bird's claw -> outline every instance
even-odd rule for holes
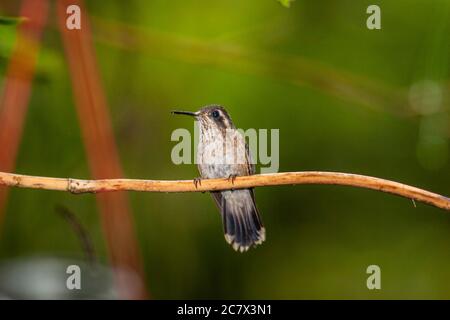
[[[196,189],[198,184],[199,185],[201,186],[201,178],[198,177],[193,180],[193,182]]]
[[[229,182],[231,179],[231,182],[234,186],[234,182],[237,176],[236,174],[230,174],[228,178]]]

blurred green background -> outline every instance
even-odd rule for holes
[[[193,130],[192,120],[169,115],[174,108],[195,110],[206,104],[219,103],[225,105],[239,128],[280,128],[280,171],[322,170],[366,174],[407,183],[446,195],[450,195],[449,114],[450,0],[355,1],[351,0],[294,1],[289,9],[274,0],[223,1],[177,0],[111,1],[86,1],[94,37],[96,52],[111,113],[117,143],[126,178],[191,179],[198,176],[196,165],[173,165],[170,156],[175,142],[170,141],[171,132],[178,127]],[[218,212],[209,194],[129,193],[138,240],[144,260],[148,288],[153,298],[285,298],[289,299],[320,298],[450,298],[450,215],[445,211],[383,193],[348,187],[303,185],[257,188],[256,197],[267,231],[267,241],[261,246],[244,254],[235,253],[225,241]],[[53,9],[43,40],[23,137],[17,162],[17,173],[46,176],[90,178],[73,97],[69,73]],[[55,204],[62,204],[76,213],[93,237],[95,246],[104,262],[107,255],[94,195],[76,196],[60,192],[14,189],[10,194],[0,242],[0,260],[40,254],[83,257],[79,243],[67,225],[54,211]],[[0,74],[3,80],[15,37],[16,27],[4,24],[0,29]],[[372,264],[381,266],[382,290],[369,291],[366,286],[366,267]],[[381,6],[382,30],[368,30],[366,9],[371,3]],[[18,4],[3,0],[0,4],[0,15],[18,16]]]

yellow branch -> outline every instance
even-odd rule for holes
[[[397,182],[374,177],[355,174],[332,172],[305,171],[307,172],[293,172],[255,175],[237,177],[233,182],[229,179],[205,179],[196,185],[190,180],[175,180],[171,181],[163,180],[117,179],[87,180],[64,178],[39,177],[0,172],[0,186],[5,186],[49,190],[66,191],[76,194],[121,191],[166,192],[199,192],[267,186],[306,184],[318,184],[343,185],[371,189],[389,193],[425,203],[446,210],[450,210],[450,198],[418,188]]]

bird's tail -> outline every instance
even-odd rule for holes
[[[225,191],[212,193],[215,200],[221,210],[225,238],[228,243],[237,251],[243,252],[247,251],[250,247],[258,245],[265,241],[265,229],[262,223],[261,218],[255,203],[254,194],[252,189],[245,189],[243,190]]]

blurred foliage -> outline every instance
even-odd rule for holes
[[[22,17],[8,17],[0,16],[0,25],[17,25],[22,22],[26,20],[26,18]]]
[[[0,59],[4,60],[2,64],[0,64],[0,67],[4,69],[7,63],[7,59],[9,58],[11,51],[14,45],[15,40],[16,28],[10,25],[4,24],[0,24]]]
[[[226,106],[238,128],[280,128],[280,171],[327,170],[368,174],[411,184],[444,194],[450,195],[449,132],[449,0],[423,0],[376,1],[382,11],[382,30],[366,29],[366,8],[372,1],[332,0],[315,1],[299,0],[287,10],[274,1],[119,0],[113,1],[86,1],[92,18],[95,43],[122,161],[127,178],[190,179],[199,176],[195,165],[176,166],[170,160],[171,132],[181,126],[193,130],[193,123],[188,119],[172,117],[169,112],[176,107],[195,111],[205,104],[218,103]],[[208,194],[130,194],[150,292],[159,298],[450,298],[450,216],[444,211],[378,192],[335,186],[282,186],[256,189],[256,197],[267,231],[267,243],[245,254],[236,254],[224,241],[219,213]],[[45,34],[16,172],[36,175],[89,178],[88,170],[63,49],[57,29],[50,23]],[[106,253],[94,195],[79,196],[49,191],[15,189],[11,191],[0,243],[1,260],[44,254],[83,258],[76,236],[67,231],[67,225],[52,211],[55,205],[62,204],[78,215],[92,236],[97,252],[105,261]],[[14,27],[1,25],[0,31],[0,73],[3,79],[15,36]],[[380,265],[382,272],[382,291],[369,291],[366,287],[366,267],[372,264]],[[307,68],[292,72],[290,64],[282,65],[277,57],[287,56],[304,61]],[[138,38],[133,29],[141,30],[143,34],[159,34],[144,46],[133,45]],[[220,56],[217,51],[236,46],[262,55],[233,55],[230,50]],[[106,38],[101,20],[113,22],[123,29]],[[13,16],[18,12],[11,3],[5,4],[0,3],[0,15]],[[364,93],[366,80],[386,89]],[[319,85],[324,82],[341,94],[330,94]],[[187,43],[186,47],[172,46],[173,37]],[[399,100],[376,96],[379,92],[389,97],[401,95]],[[406,109],[415,111],[410,115],[395,112]],[[296,72],[302,81],[291,81]],[[205,47],[192,45],[199,42],[209,44]],[[304,69],[315,77],[304,77]],[[368,108],[364,105],[380,105],[380,108]],[[359,99],[348,99],[349,92]]]
[[[289,8],[291,4],[294,0],[276,0],[278,1],[284,6],[288,8]]]

